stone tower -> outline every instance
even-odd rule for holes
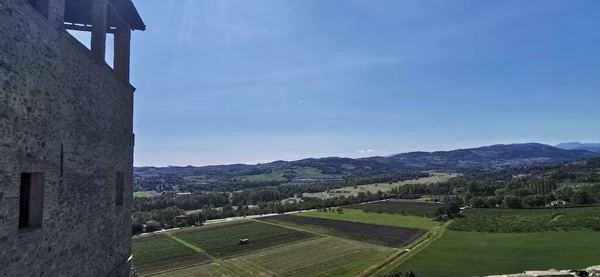
[[[144,30],[145,26],[131,0],[0,0],[0,276],[127,276],[130,270],[131,252],[131,219],[133,152],[134,138],[132,130],[134,88],[129,82],[130,38],[132,30]],[[112,69],[105,61],[106,35],[114,34],[114,64]],[[90,50],[69,34],[66,29],[91,32]]]

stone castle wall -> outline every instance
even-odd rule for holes
[[[0,276],[129,276],[129,267],[127,261],[131,253],[131,221],[133,145],[132,127],[134,87],[117,79],[112,70],[102,61],[94,60],[87,49],[53,21],[46,18],[24,0],[1,0],[0,5]],[[20,172],[44,172],[44,182],[42,227],[19,229]],[[125,172],[124,202],[122,206],[116,205],[116,172]]]

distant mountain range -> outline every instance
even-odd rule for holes
[[[586,150],[596,152],[600,152],[600,143],[588,143],[572,142],[569,142],[565,143],[561,143],[555,146],[558,148],[569,150],[579,149],[580,150]]]
[[[134,172],[139,173],[149,172],[206,174],[211,175],[244,176],[267,173],[274,169],[280,169],[284,170],[305,167],[315,168],[325,175],[357,174],[356,175],[384,173],[394,171],[423,170],[445,169],[449,170],[471,168],[492,168],[521,166],[542,163],[549,163],[570,161],[596,157],[600,157],[600,152],[596,152],[578,148],[572,149],[565,149],[562,143],[561,148],[537,143],[525,143],[523,144],[511,144],[505,145],[501,144],[481,147],[447,151],[425,152],[412,152],[393,155],[385,157],[374,157],[354,159],[334,157],[305,159],[296,161],[277,161],[270,163],[254,165],[239,164],[196,167],[192,166],[184,167],[166,167],[162,168],[148,167],[136,168]]]
[[[576,149],[572,150],[562,149],[548,145],[536,143],[525,143],[521,144],[510,144],[506,145],[502,144],[473,148],[448,151],[426,152],[414,152],[395,155],[387,158],[416,167],[447,168],[494,167],[499,167],[518,166],[539,163],[561,162],[595,157],[600,156],[600,153],[596,153],[585,150]]]

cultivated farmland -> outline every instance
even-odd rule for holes
[[[280,247],[272,248],[258,252],[232,258],[228,260],[256,276],[316,276],[320,275],[337,276],[351,276],[358,273],[393,253],[394,249],[361,242],[348,240],[335,237],[321,237],[316,239],[308,240]]]
[[[403,271],[412,270],[420,276],[435,277],[458,276],[480,276],[521,272],[528,270],[534,270],[554,268],[560,269],[583,268],[597,264],[599,255],[597,245],[600,240],[600,232],[549,232],[527,233],[487,233],[446,231],[443,236],[396,268]]]
[[[292,276],[353,276],[388,256],[396,250],[391,248],[334,237],[319,237],[317,238],[270,248],[247,254],[196,266],[184,268],[152,276],[161,277],[189,277],[193,276],[204,277],[232,277],[243,276],[247,277]]]
[[[241,275],[225,267],[218,263],[214,262],[212,263],[202,264],[200,265],[178,269],[173,271],[152,275],[152,277],[215,277],[240,277]]]
[[[158,234],[133,239],[133,243],[132,252],[136,269],[141,274],[146,274],[174,268],[197,264],[209,261],[211,259],[206,255],[195,251],[185,246],[174,240],[165,234]]]
[[[212,277],[234,277],[238,276],[251,277],[286,276],[353,276],[394,253],[397,249],[364,242],[331,236],[322,236],[252,220],[245,220],[238,222],[228,223],[171,231],[167,233],[134,238],[134,263],[142,275],[150,275],[160,277],[172,276],[177,277],[205,276]],[[249,244],[239,245],[239,238],[243,235],[250,240]]]
[[[437,183],[446,181],[450,179],[458,176],[458,174],[454,173],[449,174],[445,173],[438,173],[432,172],[429,177],[424,177],[417,180],[408,180],[390,183],[384,183],[372,184],[356,186],[349,186],[324,192],[307,193],[303,193],[303,196],[309,197],[326,198],[341,196],[347,197],[352,195],[356,195],[361,192],[368,193],[366,192],[376,193],[381,190],[383,192],[389,191],[393,188],[398,188],[398,187],[410,184],[414,184]]]
[[[173,232],[172,235],[192,245],[201,249],[211,255],[220,258],[238,255],[258,250],[264,248],[288,243],[313,237],[315,236],[310,233],[272,225],[249,220],[244,220],[238,222],[217,224],[196,228],[191,228]],[[250,243],[243,245],[239,244],[239,239],[248,239]]]
[[[361,210],[353,209],[344,209],[343,213],[331,212],[317,212],[317,211],[297,213],[293,215],[300,216],[306,216],[339,220],[343,220],[357,222],[403,227],[430,229],[441,224],[440,222],[431,220],[433,219],[417,216],[405,216],[396,214],[382,213],[368,213]]]
[[[462,231],[493,232],[505,232],[509,233],[520,232],[564,231],[600,231],[600,206],[594,207],[566,208],[544,209],[473,209],[463,212],[463,216],[455,220],[449,227],[451,230]]]
[[[291,175],[298,179],[325,179],[340,178],[342,175],[336,175],[324,174],[319,170],[315,168],[311,167],[290,167],[285,169],[281,168],[272,169],[267,173],[245,176],[237,178],[240,180],[255,181],[287,181],[286,174]]]
[[[317,218],[301,216],[287,215],[280,215],[260,219],[268,222],[292,224],[301,228],[306,225],[311,226],[315,226],[327,233],[361,241],[369,242],[392,247],[401,247],[407,245],[424,234],[428,230],[413,228],[408,228],[379,225],[355,222]]]
[[[432,202],[419,201],[401,200],[386,200],[388,201],[383,201],[365,204],[360,204],[350,205],[345,208],[358,209],[362,210],[366,212],[381,213],[385,213],[407,215],[422,216],[427,217],[431,217],[435,216],[437,209],[442,208],[446,205]]]

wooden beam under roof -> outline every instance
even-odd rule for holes
[[[91,25],[86,25],[69,23],[65,23],[64,25],[65,29],[70,30],[82,31],[91,32],[92,28]],[[114,34],[115,33],[117,29],[113,27],[108,27],[106,31],[106,33]]]
[[[131,0],[106,0],[111,8],[107,20],[107,25],[111,27],[117,27],[122,26],[121,24],[125,23],[133,30],[145,30],[146,27],[137,10]],[[64,21],[70,23],[81,25],[90,25],[92,16],[91,9],[91,5],[92,1],[88,0],[65,0],[65,12]]]

